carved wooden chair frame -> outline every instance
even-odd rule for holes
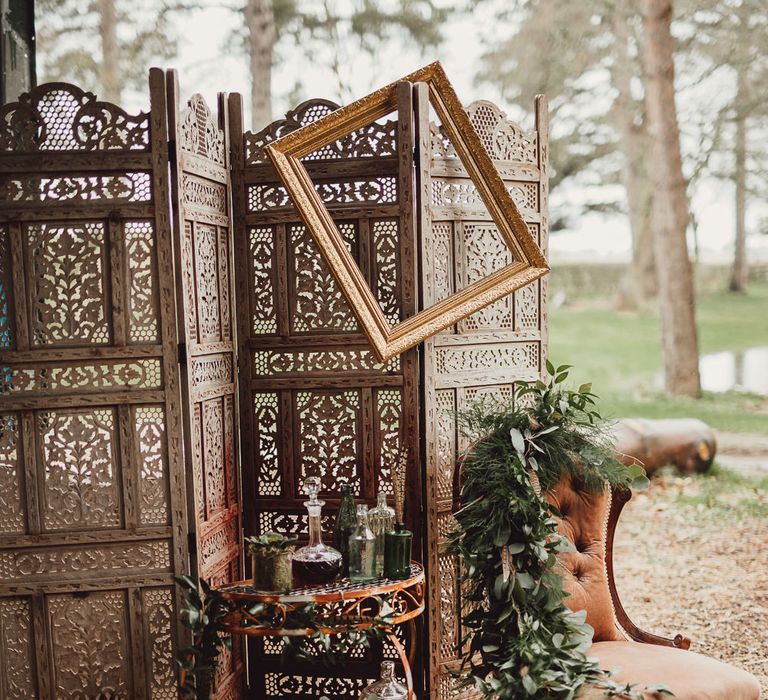
[[[417,345],[426,339],[547,273],[549,269],[545,257],[532,237],[520,213],[475,131],[441,65],[435,62],[332,113],[268,145],[266,151],[360,324],[378,358],[384,361]],[[362,272],[344,243],[343,237],[317,191],[300,159],[314,151],[396,110],[398,83],[422,82],[427,84],[430,102],[512,255],[511,263],[396,325],[390,326]]]
[[[643,630],[633,622],[624,608],[617,590],[614,576],[613,551],[615,532],[622,510],[632,496],[632,492],[628,490],[621,490],[612,489],[611,498],[605,537],[605,560],[608,585],[617,623],[621,630],[634,641],[658,645],[678,648],[686,650],[690,648],[691,639],[678,633],[672,640]]]

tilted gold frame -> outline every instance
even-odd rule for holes
[[[547,273],[549,267],[475,131],[441,65],[435,62],[276,141],[266,147],[268,154],[322,255],[363,329],[376,355],[384,362]],[[458,155],[513,256],[513,262],[394,326],[390,326],[376,299],[300,160],[304,156],[396,110],[397,84],[404,82],[425,82],[429,88],[429,99]]]

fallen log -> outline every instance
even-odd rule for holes
[[[700,419],[662,419],[658,420],[635,418],[619,420],[613,428],[616,449],[622,462],[628,465],[638,463],[644,466],[649,475],[665,466],[671,465],[684,473],[705,472],[713,463],[716,452],[716,443],[714,431]]]

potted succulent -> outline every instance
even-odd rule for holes
[[[251,554],[252,564],[253,585],[255,589],[266,591],[286,591],[292,587],[292,558],[297,539],[288,537],[278,533],[268,532],[258,536],[245,537],[245,542]]]

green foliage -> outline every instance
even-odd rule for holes
[[[223,621],[231,609],[229,604],[218,591],[214,589],[204,580],[197,581],[187,575],[176,578],[177,583],[186,593],[181,615],[184,625],[191,630],[193,639],[192,645],[179,650],[177,659],[181,670],[179,689],[182,698],[190,700],[194,699],[208,700],[213,689],[212,684],[218,660],[222,647],[231,647],[231,637],[224,635]]]
[[[466,433],[474,442],[463,462],[461,496],[463,507],[455,515],[457,523],[446,550],[461,559],[463,596],[471,611],[462,619],[469,632],[463,642],[463,679],[489,699],[552,698],[571,700],[590,683],[615,696],[642,698],[642,692],[606,679],[606,673],[585,655],[592,641],[593,629],[585,623],[586,611],[573,612],[565,606],[562,578],[555,570],[557,553],[572,550],[572,544],[557,533],[557,510],[536,492],[530,474],[535,473],[544,491],[569,474],[576,488],[593,492],[604,489],[606,483],[617,489],[648,485],[641,468],[621,465],[604,436],[589,383],[574,391],[562,387],[570,367],[547,365],[551,381],[517,385],[512,406],[481,401],[459,416]],[[506,548],[511,566],[502,560],[502,548]]]
[[[283,660],[286,665],[297,660],[320,667],[327,667],[343,663],[360,647],[370,648],[370,639],[382,638],[390,626],[394,611],[386,598],[373,596],[367,603],[377,606],[379,614],[366,618],[366,627],[360,627],[361,618],[354,615],[335,615],[319,614],[313,602],[294,608],[275,603],[256,603],[247,609],[247,617],[239,618],[239,624],[245,627],[307,631],[305,635],[283,638]],[[227,631],[226,620],[234,611],[234,605],[207,582],[186,576],[176,577],[177,584],[187,593],[182,608],[182,622],[192,631],[193,643],[178,652],[177,658],[181,671],[179,682],[180,696],[186,700],[209,700],[222,647],[231,648],[231,636]],[[274,540],[274,532],[254,539]],[[284,546],[291,546],[292,541],[279,535]]]

